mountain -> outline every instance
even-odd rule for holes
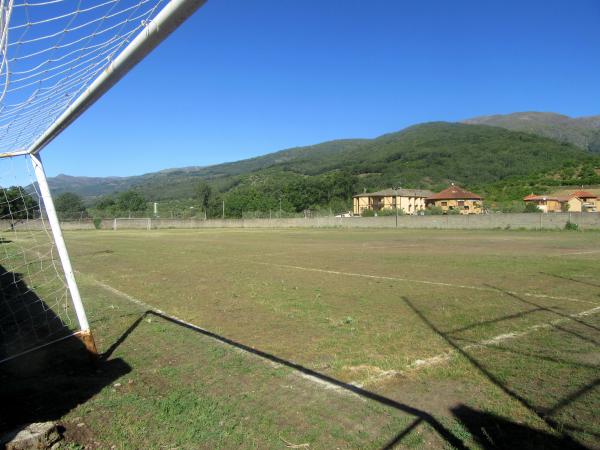
[[[98,197],[134,188],[141,191],[149,198],[157,200],[184,198],[192,196],[195,185],[200,178],[210,182],[219,190],[224,191],[236,184],[236,176],[254,172],[276,165],[283,165],[298,160],[318,159],[327,155],[334,157],[347,151],[359,147],[369,140],[363,139],[344,139],[321,143],[316,145],[291,148],[248,159],[209,166],[195,166],[180,168],[165,169],[160,171],[136,176],[124,177],[79,177],[62,174],[48,179],[49,184],[54,194],[60,194],[66,192],[74,192],[81,196],[87,201],[91,201]]]
[[[133,177],[85,178],[62,175],[48,180],[55,194],[70,191],[81,195],[90,203],[99,196],[134,188],[150,201],[183,200],[192,198],[199,179],[210,183],[214,195],[225,199],[233,210],[240,212],[272,209],[282,202],[288,209],[299,211],[306,208],[346,201],[351,194],[366,189],[379,189],[397,185],[404,187],[440,189],[452,181],[469,188],[479,188],[482,193],[503,191],[505,180],[511,180],[511,190],[502,194],[506,199],[520,195],[519,186],[535,186],[563,181],[567,184],[595,178],[595,168],[600,166],[598,157],[572,144],[537,135],[493,126],[458,123],[432,122],[414,126],[372,139],[337,140],[311,146],[288,149],[251,159],[204,167],[190,167],[166,170]],[[486,186],[494,187],[486,192]]]
[[[594,153],[600,153],[600,115],[594,116],[573,118],[568,116],[549,112],[518,112],[512,114],[475,117],[464,121],[463,123],[487,125],[505,128],[510,130],[531,133],[565,142],[570,143]]]

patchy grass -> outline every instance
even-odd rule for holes
[[[67,413],[61,414],[72,442],[87,445],[148,448],[285,448],[286,443],[309,443],[312,448],[381,448],[394,443],[408,448],[462,446],[486,448],[519,445],[523,448],[599,447],[598,411],[600,407],[598,368],[600,364],[600,233],[419,230],[155,230],[146,232],[120,231],[68,232],[66,237],[99,345],[111,360],[124,361],[131,370]],[[127,295],[206,330],[207,334],[165,319],[128,300]]]

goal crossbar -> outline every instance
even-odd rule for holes
[[[123,50],[55,121],[27,148],[9,152],[0,153],[0,158],[16,156],[26,154],[36,154],[54,139],[95,102],[101,97],[136,65],[200,7],[204,4],[207,0],[171,0],[141,31]]]

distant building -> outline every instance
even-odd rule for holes
[[[580,190],[571,194],[569,201],[569,211],[580,212],[598,212],[598,197],[590,192]]]
[[[543,195],[538,195],[530,194],[522,199],[527,203],[531,203],[536,205],[540,211],[545,213],[552,212],[562,212],[562,207],[563,199],[557,196]]]
[[[533,203],[544,213],[567,211],[578,212],[598,212],[597,201],[597,196],[587,191],[580,190],[567,195],[527,195],[523,200],[527,203]]]
[[[359,215],[366,210],[372,210],[375,212],[386,209],[394,211],[396,207],[405,214],[415,214],[425,209],[426,206],[425,199],[433,194],[430,190],[406,189],[387,189],[377,192],[360,194],[353,196],[353,214]]]
[[[453,184],[452,185],[438,193],[429,196],[426,200],[426,205],[440,207],[445,215],[450,211],[454,210],[459,212],[461,214],[479,214],[483,213],[482,197],[477,194],[473,193]]]

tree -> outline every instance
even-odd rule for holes
[[[39,209],[39,204],[35,199],[20,186],[13,186],[5,189],[0,188],[0,219],[10,220],[14,222],[20,220],[31,218],[34,218],[35,211]]]
[[[122,211],[138,212],[145,211],[147,207],[146,201],[144,197],[139,192],[132,190],[127,191],[123,192],[118,195],[115,202],[117,210]]]
[[[106,196],[102,197],[96,202],[95,207],[100,210],[107,210],[113,208],[115,205],[115,199],[110,196]]]
[[[86,208],[84,205],[81,197],[74,193],[66,192],[57,196],[54,202],[56,211],[61,218],[76,218],[82,217],[82,213],[86,212]]]
[[[196,186],[195,192],[195,196],[199,203],[206,212],[209,206],[212,193],[212,190],[209,184],[201,180]]]
[[[532,202],[527,202],[525,205],[524,212],[529,213],[538,213],[542,212],[536,204]]]

